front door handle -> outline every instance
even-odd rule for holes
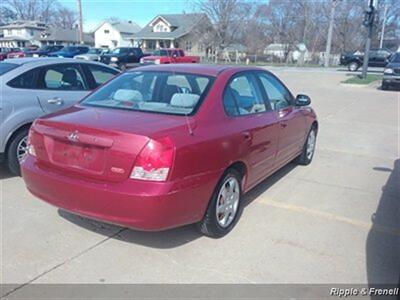
[[[58,97],[53,97],[55,98],[49,99],[48,98],[47,103],[60,106],[61,105],[63,104],[63,100],[62,99]]]
[[[280,122],[280,127],[283,128],[287,127],[287,123],[285,122]]]

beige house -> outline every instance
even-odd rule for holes
[[[206,50],[203,44],[201,43],[198,30],[199,26],[210,23],[209,18],[204,14],[192,13],[190,14],[166,14],[157,16],[140,31],[134,35],[134,38],[141,47],[144,52],[150,52],[156,49],[163,48],[181,48],[189,55],[194,55],[205,56]]]

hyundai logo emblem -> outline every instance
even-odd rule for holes
[[[69,140],[73,142],[75,142],[79,140],[78,132],[76,131],[74,132],[72,132],[68,137]]]

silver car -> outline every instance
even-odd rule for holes
[[[27,137],[30,126],[35,119],[45,114],[55,112],[73,105],[94,89],[120,72],[116,69],[99,63],[65,58],[19,58],[0,62],[0,160],[6,160],[11,171],[15,174],[20,174],[19,162],[27,152]]]
[[[91,61],[100,61],[100,56],[103,54],[104,50],[105,49],[99,48],[91,48],[87,53],[74,56],[75,59],[81,59]]]

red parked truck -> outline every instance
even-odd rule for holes
[[[201,57],[197,56],[189,56],[185,55],[185,53],[182,49],[170,48],[172,49],[164,48],[166,49],[161,49],[157,50],[150,56],[143,57],[140,61],[141,64],[165,64],[188,63],[199,63]]]

